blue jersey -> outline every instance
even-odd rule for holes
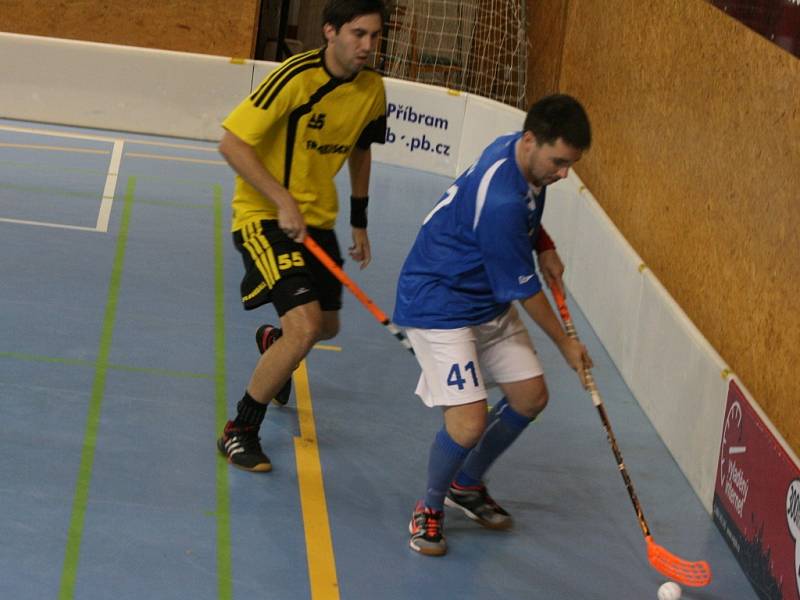
[[[399,277],[393,321],[402,326],[430,329],[450,329],[484,323],[503,313],[512,301],[529,297],[541,290],[532,252],[534,238],[540,228],[545,196],[544,187],[536,196],[516,163],[515,149],[521,133],[499,137],[486,148],[476,163],[455,180],[425,219]]]

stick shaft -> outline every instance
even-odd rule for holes
[[[409,351],[414,355],[414,351],[409,341],[402,332],[388,317],[333,260],[310,236],[306,235],[303,242],[304,246],[363,304],[379,323],[385,326],[394,337]]]
[[[585,369],[587,386],[606,432],[608,440],[635,511],[641,528],[645,538],[650,537],[650,531],[632,482],[625,466],[622,454],[620,450],[596,383],[590,370]],[[551,289],[567,333],[572,338],[580,340],[571,318],[564,296],[554,284]]]

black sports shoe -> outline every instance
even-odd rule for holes
[[[225,456],[230,464],[244,470],[254,472],[269,472],[272,468],[270,460],[263,452],[259,440],[257,428],[252,426],[248,427],[235,427],[232,421],[228,421],[224,429],[223,434],[217,441],[218,451]]]
[[[256,333],[256,340],[259,351],[262,355],[282,334],[282,329],[266,324],[260,326]],[[290,397],[292,381],[291,376],[273,399],[278,403],[284,407],[288,402]]]
[[[410,539],[409,546],[414,550],[422,554],[432,556],[440,556],[446,554],[447,546],[443,531],[443,525],[444,515],[443,511],[437,511],[425,506],[421,499],[416,505],[409,526]]]
[[[471,486],[460,486],[453,482],[450,487],[445,498],[445,505],[461,509],[467,517],[490,529],[507,529],[511,527],[513,522],[512,517],[492,499],[487,490],[485,485]]]

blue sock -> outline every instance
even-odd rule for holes
[[[456,484],[463,486],[474,486],[480,484],[484,475],[492,464],[516,439],[529,424],[532,420],[514,411],[504,398],[491,409],[486,430],[478,443],[464,461],[456,478]]]
[[[443,427],[436,435],[430,450],[428,466],[428,478],[425,505],[430,508],[439,511],[443,510],[444,497],[455,475],[465,458],[470,453],[470,448],[465,448],[454,441]]]

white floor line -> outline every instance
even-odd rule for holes
[[[124,144],[123,140],[115,139],[108,171],[97,221],[96,230],[103,233],[107,232],[116,189]]]
[[[7,218],[0,218],[0,222],[5,222],[17,224],[29,225],[56,228],[75,230],[94,232],[100,231],[95,227],[78,226],[55,223],[23,220]]]
[[[145,140],[134,138],[114,138],[85,134],[81,134],[56,130],[16,127],[0,125],[0,131],[5,131],[38,135],[108,142],[111,143],[119,139],[132,144],[163,147],[190,150],[213,153],[218,153],[216,143],[212,142],[213,146],[202,146],[149,140]]]
[[[5,131],[38,135],[76,139],[80,139],[107,142],[113,143],[117,139],[115,138],[106,137],[84,134],[80,134],[55,130],[15,127],[0,125],[0,131]]]

